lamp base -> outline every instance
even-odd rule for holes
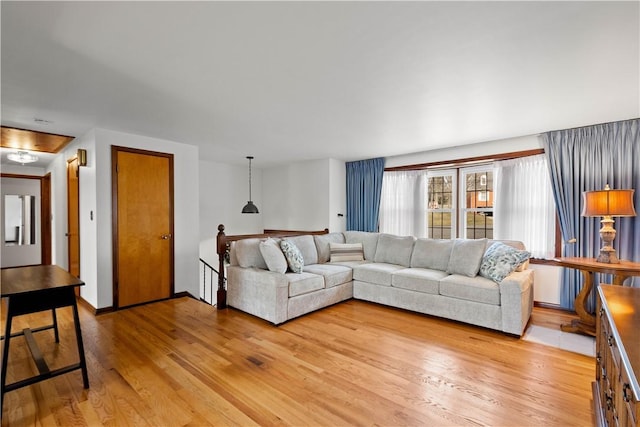
[[[600,230],[600,234],[603,245],[597,258],[596,261],[601,263],[616,264],[620,262],[616,254],[616,251],[613,247],[613,241],[616,235],[616,232],[613,226],[614,221],[611,216],[604,216],[601,221],[602,227]]]
[[[617,256],[615,249],[602,248],[596,260],[596,261],[601,263],[616,264],[620,263],[620,261]]]

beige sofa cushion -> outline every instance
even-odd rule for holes
[[[318,264],[318,258],[316,246],[312,235],[303,235],[299,236],[288,237],[284,239],[293,243],[300,251],[303,257],[304,265]]]
[[[478,274],[484,253],[487,247],[487,239],[455,239],[446,272],[450,274],[456,274],[465,275],[469,277],[474,277]]]
[[[380,263],[378,262],[400,265],[406,267],[410,267],[412,253],[415,240],[415,238],[411,236],[402,237],[386,234],[380,234],[378,240],[375,256],[375,262]]]
[[[248,268],[254,267],[262,269],[267,269],[267,266],[263,257],[260,252],[259,247],[261,240],[257,238],[245,239],[235,242],[234,249],[239,267]]]
[[[446,296],[493,305],[500,305],[500,288],[498,284],[491,280],[480,276],[477,276],[472,278],[467,276],[455,274],[447,277],[440,281],[440,294]]]
[[[436,270],[446,271],[448,266],[454,241],[449,239],[417,239],[414,245],[411,260],[411,267],[424,268]]]
[[[392,276],[394,272],[405,269],[403,267],[395,264],[379,263],[369,263],[353,267],[353,279],[374,284],[385,286],[391,286],[392,282]]]
[[[375,258],[379,233],[356,231],[344,231],[345,243],[363,243],[364,254],[365,260],[373,261]]]
[[[398,288],[437,295],[439,294],[439,281],[449,275],[443,271],[419,268],[411,268],[397,271],[392,276],[392,286]]]
[[[286,273],[285,275],[289,282],[289,297],[292,297],[316,291],[324,288],[324,278],[318,275],[306,272],[300,273]]]
[[[319,275],[324,278],[325,288],[331,288],[344,283],[350,282],[354,276],[351,268],[345,266],[334,264],[325,263],[323,264],[315,264],[304,267],[303,271]]]

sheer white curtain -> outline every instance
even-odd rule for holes
[[[380,232],[403,236],[427,237],[427,186],[426,171],[394,171],[384,172],[380,208]]]
[[[537,155],[495,162],[495,190],[496,194],[494,206],[494,238],[499,239],[508,239],[522,241],[534,258],[553,258],[555,253],[555,233],[556,215],[546,155]]]

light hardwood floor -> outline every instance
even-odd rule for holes
[[[277,327],[233,309],[219,310],[190,298],[179,298],[96,316],[81,308],[81,319],[91,388],[84,391],[79,370],[6,394],[1,426],[117,426],[296,425],[301,426],[394,425],[592,426],[591,382],[594,378],[595,363],[593,358],[529,342],[486,329],[353,300],[324,309]],[[34,334],[52,368],[77,361],[70,309],[60,309],[61,344],[54,345],[52,330]],[[8,378],[11,382],[35,372],[23,339],[12,340]],[[550,327],[566,320],[552,311],[536,308],[533,321]],[[45,314],[25,316],[17,321],[15,329],[46,324],[50,318]]]

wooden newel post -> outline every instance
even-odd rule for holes
[[[227,306],[226,302],[227,292],[225,288],[225,272],[224,268],[225,256],[227,249],[227,244],[225,238],[226,237],[224,231],[225,228],[223,224],[218,225],[217,244],[217,251],[219,259],[218,279],[217,302],[217,308],[220,309],[226,308]]]

